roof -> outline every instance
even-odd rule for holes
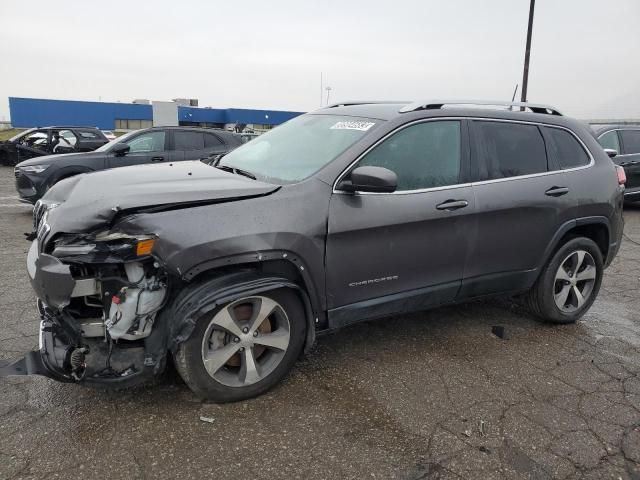
[[[640,130],[640,125],[622,124],[609,124],[607,125],[591,125],[591,128],[597,136],[607,131],[614,130]]]
[[[337,103],[315,111],[313,114],[331,114],[372,118],[384,120],[389,120],[416,112],[433,112],[433,116],[487,116],[488,111],[492,117],[515,119],[527,119],[531,121],[551,121],[551,123],[563,123],[563,117],[557,109],[550,106],[527,103],[504,101],[444,100],[436,100],[432,101],[406,102],[353,101]],[[520,111],[525,108],[530,111]]]
[[[78,129],[97,130],[101,130],[97,127],[88,126],[72,125],[54,125],[50,126],[42,126],[34,127],[34,129]]]

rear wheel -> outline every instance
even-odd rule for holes
[[[528,302],[532,311],[542,319],[556,323],[573,323],[583,316],[594,302],[600,288],[604,269],[603,264],[602,254],[598,246],[588,238],[581,237],[572,239],[559,248],[548,263],[528,295]]]
[[[296,293],[286,289],[279,289],[259,295],[244,297],[229,303],[200,318],[190,338],[181,344],[175,358],[176,368],[185,382],[198,396],[218,402],[238,401],[259,395],[276,385],[289,371],[302,351],[305,337],[306,322],[304,309]]]

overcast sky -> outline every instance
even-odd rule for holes
[[[0,59],[0,118],[8,119],[8,96],[129,102],[136,98],[166,100],[177,97],[199,98],[201,106],[263,108],[307,111],[320,106],[320,73],[324,72],[325,84],[332,86],[331,100],[364,99],[428,99],[437,98],[510,99],[515,83],[521,83],[529,0],[358,0],[129,1],[82,1],[0,0]],[[623,117],[640,118],[640,0],[536,0],[528,101],[552,104],[568,114],[582,118]]]

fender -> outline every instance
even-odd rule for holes
[[[222,305],[248,295],[254,295],[281,288],[291,288],[298,293],[302,301],[306,314],[306,325],[307,329],[304,350],[306,354],[315,342],[315,329],[313,313],[308,295],[300,286],[283,277],[261,275],[254,271],[246,270],[206,280],[199,284],[192,286],[188,286],[173,300],[171,308],[162,311],[162,323],[167,326],[167,348],[175,353],[179,345],[190,337],[198,319],[207,313]]]
[[[576,227],[580,226],[596,224],[601,224],[606,227],[610,238],[611,236],[610,222],[608,218],[603,216],[592,216],[588,217],[582,217],[567,221],[558,228],[552,239],[548,244],[542,257],[542,262],[538,265],[536,270],[540,272],[547,263],[553,253],[557,248],[561,239],[571,230]]]
[[[270,250],[268,251],[259,251],[228,256],[208,260],[193,267],[185,272],[179,272],[184,280],[190,281],[198,275],[209,270],[236,265],[241,266],[245,264],[266,262],[274,260],[283,260],[292,264],[301,276],[311,304],[312,310],[317,315],[324,310],[324,303],[318,294],[318,290],[314,281],[312,273],[302,258],[294,252],[286,250]]]
[[[84,166],[69,166],[61,169],[55,172],[51,179],[47,181],[47,184],[53,185],[63,179],[75,175],[94,172],[94,170]]]

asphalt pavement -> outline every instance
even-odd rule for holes
[[[600,295],[589,313],[576,325],[556,326],[540,323],[512,300],[496,299],[363,323],[320,338],[312,352],[300,361],[284,383],[260,398],[228,405],[202,404],[173,373],[154,386],[118,392],[106,392],[38,377],[0,378],[0,479],[37,478],[101,478],[348,479],[549,478],[640,479],[640,209],[625,211],[626,235],[620,253],[606,273]],[[18,357],[37,346],[38,318],[24,265],[29,244],[22,234],[31,230],[31,210],[16,200],[11,168],[0,167],[0,361]],[[491,332],[494,326],[504,327],[503,339]]]

